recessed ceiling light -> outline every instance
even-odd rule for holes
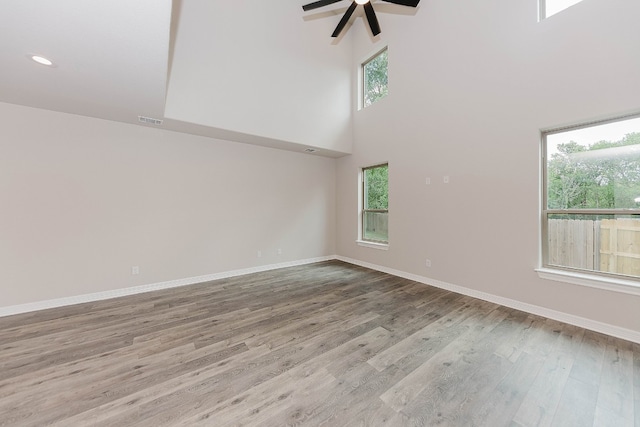
[[[55,67],[54,63],[50,60],[42,56],[38,55],[28,55],[29,58],[34,61],[40,64],[50,67]]]

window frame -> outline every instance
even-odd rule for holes
[[[388,96],[389,86],[388,77],[389,79],[388,56],[388,45],[368,56],[365,60],[361,62],[359,73],[360,77],[359,94],[359,108],[362,109],[366,108],[376,103],[380,100]],[[387,76],[387,94],[383,97],[379,98],[372,102],[368,105],[365,105],[366,93],[366,76],[365,67],[379,56],[386,52],[387,54],[387,68],[386,72]]]
[[[579,0],[575,3],[574,3],[555,12],[551,15],[547,15],[547,2],[550,0],[538,0],[538,11],[539,15],[538,18],[538,22],[540,22],[565,10],[566,10],[582,2],[584,0]]]
[[[548,148],[547,137],[551,135],[613,123],[640,118],[640,113],[636,113],[628,114],[566,126],[541,130],[541,170],[540,233],[541,238],[539,266],[536,270],[541,278],[609,290],[636,295],[640,295],[640,277],[631,276],[627,275],[558,265],[549,263],[549,215],[600,215],[631,216],[640,215],[640,208],[597,209],[591,208],[578,209],[574,208],[566,209],[548,209]]]
[[[366,182],[365,178],[367,169],[368,170],[386,166],[387,168],[387,197],[389,196],[388,181],[389,162],[383,162],[360,168],[359,179],[359,207],[358,234],[357,242],[360,246],[364,246],[372,248],[386,250],[389,246],[389,234],[387,228],[387,237],[386,241],[367,239],[365,237],[365,216],[367,212],[380,213],[386,213],[388,222],[389,209],[387,204],[387,209],[366,209]]]

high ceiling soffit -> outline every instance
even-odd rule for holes
[[[2,75],[0,82],[0,102],[16,104],[150,127],[302,152],[309,147],[298,142],[267,137],[165,117],[167,95],[174,52],[176,34],[181,26],[188,26],[195,17],[181,14],[183,0],[111,0],[107,1],[67,0],[4,0],[0,6],[0,57]],[[338,158],[347,153],[319,148],[314,154]],[[40,55],[54,61],[52,67],[39,64],[30,59],[30,55]],[[141,122],[139,116],[162,120],[162,125]],[[297,4],[293,6],[301,22],[303,13]],[[205,0],[186,0],[200,3]],[[231,39],[223,42],[233,43]]]

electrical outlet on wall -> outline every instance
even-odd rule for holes
[[[257,252],[257,257],[260,258],[262,257],[262,252],[263,251],[259,250]]]
[[[140,271],[139,270],[139,266],[132,266],[131,270],[131,274],[134,275],[138,275]]]
[[[431,266],[431,261],[430,259],[426,259],[426,267],[430,268]]]

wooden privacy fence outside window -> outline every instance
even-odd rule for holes
[[[553,265],[640,277],[640,220],[629,219],[576,220],[572,219],[548,219],[548,264]]]
[[[366,235],[381,236],[382,240],[386,240],[388,235],[388,214],[385,212],[365,212],[365,229]]]

